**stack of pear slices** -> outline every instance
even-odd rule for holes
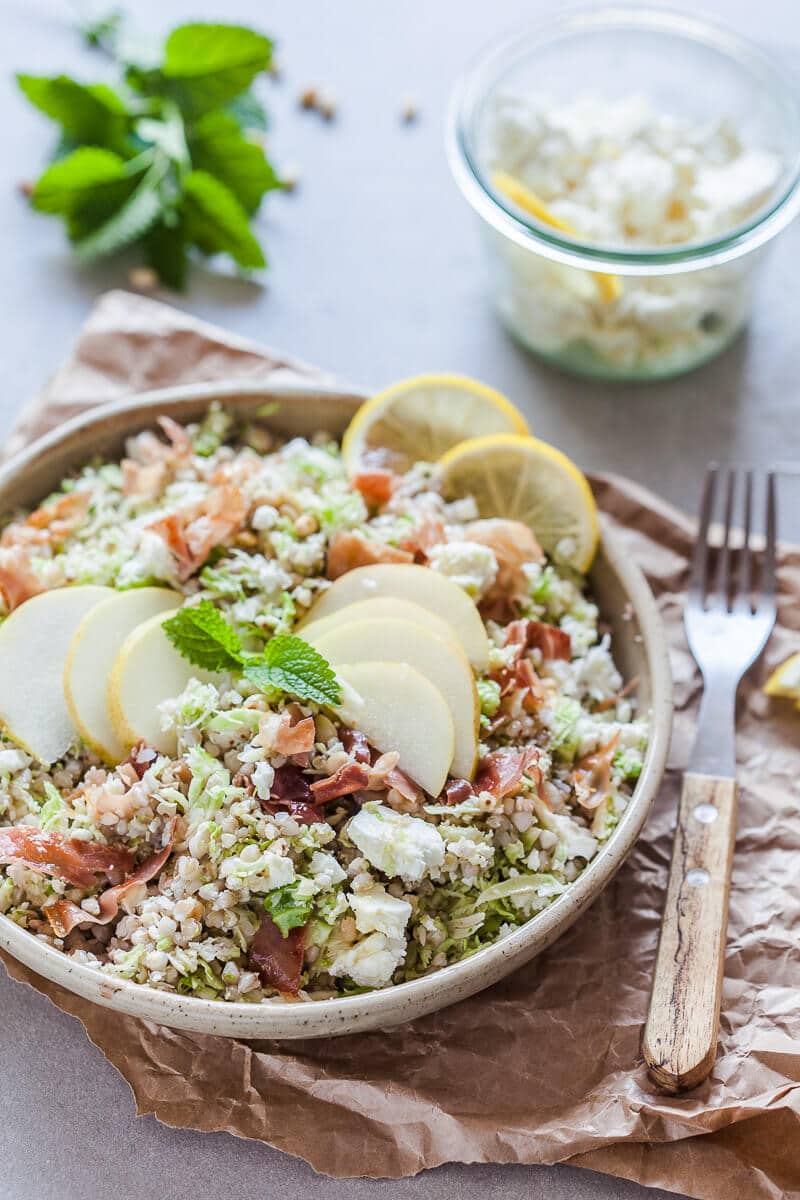
[[[453,581],[428,568],[410,564],[379,564],[355,569],[337,579],[314,606],[298,632],[331,664],[345,688],[340,714],[350,724],[361,730],[378,750],[399,752],[399,767],[429,794],[439,796],[449,774],[472,780],[477,764],[480,708],[473,670],[486,670],[490,645],[475,603]]]
[[[101,586],[74,586],[50,590],[26,601],[0,625],[0,721],[11,738],[41,763],[50,764],[62,758],[79,736],[101,758],[112,765],[123,760],[131,746],[141,740],[165,753],[175,753],[175,736],[161,729],[158,705],[162,700],[179,695],[191,678],[205,676],[174,650],[161,625],[167,614],[181,604],[184,597],[167,588],[145,587],[121,592]]]
[[[333,583],[308,615],[299,633],[332,665],[343,686],[340,718],[361,731],[379,751],[398,751],[400,768],[431,795],[440,794],[449,773],[471,780],[478,755],[479,704],[473,670],[486,670],[489,642],[475,605],[456,583],[427,568],[408,564],[381,564],[355,569]],[[121,592],[99,586],[75,586],[48,591],[25,602],[0,625],[0,720],[11,738],[43,764],[60,760],[79,737],[105,762],[122,762],[132,745],[142,740],[164,754],[175,754],[175,735],[161,728],[159,704],[180,694],[191,678],[213,679],[176,652],[162,628],[165,617],[182,603],[183,597],[167,588],[147,587]]]

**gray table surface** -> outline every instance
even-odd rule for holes
[[[347,0],[344,4],[201,0],[141,0],[129,5],[141,27],[158,30],[193,16],[264,24],[279,41],[284,77],[267,92],[275,123],[271,145],[279,163],[297,166],[301,182],[294,195],[273,197],[260,221],[273,266],[262,283],[246,283],[196,269],[190,292],[172,300],[193,312],[373,387],[425,369],[449,369],[477,375],[508,393],[526,411],[538,434],[557,443],[587,467],[625,473],[687,508],[696,503],[703,466],[710,456],[762,464],[797,459],[800,448],[796,266],[800,228],[788,230],[764,272],[751,329],[718,361],[683,380],[651,387],[600,386],[574,381],[533,362],[509,340],[486,307],[482,263],[471,216],[450,180],[442,148],[443,113],[451,81],[490,40],[548,12],[547,0],[506,0],[502,7],[477,0],[408,0],[403,5]],[[325,1181],[300,1162],[256,1143],[170,1130],[150,1118],[135,1119],[130,1090],[72,1019],[3,974],[0,985],[3,1020],[3,1082],[0,1086],[0,1195],[11,1200],[105,1196],[110,1177],[140,1197],[203,1200],[225,1195],[347,1198],[472,1196],[565,1198],[667,1196],[572,1168],[446,1167],[403,1182]],[[65,356],[93,300],[104,288],[125,284],[125,269],[115,264],[82,271],[69,259],[58,224],[29,212],[14,185],[34,175],[50,143],[45,121],[20,101],[9,77],[12,70],[101,76],[106,64],[81,48],[71,29],[72,5],[54,0],[0,0],[0,277],[2,281],[0,436]],[[706,0],[705,9],[788,56],[796,50],[798,19],[792,0]],[[339,115],[331,126],[297,110],[297,95],[305,85],[323,86],[339,98]],[[419,121],[403,127],[398,114],[406,94],[419,104]],[[800,534],[797,506],[784,504],[784,531]]]

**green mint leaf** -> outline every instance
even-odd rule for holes
[[[261,247],[249,228],[248,214],[228,187],[206,172],[198,170],[188,173],[183,180],[182,215],[185,221],[187,240],[197,245],[205,254],[226,253],[243,268],[251,269],[265,266],[266,262]]]
[[[195,124],[189,142],[189,150],[194,167],[216,177],[226,185],[247,212],[251,214],[257,210],[265,193],[282,185],[260,146],[243,135],[234,117],[225,112],[216,111],[207,114]]]
[[[146,175],[137,188],[117,211],[95,230],[75,243],[76,252],[82,261],[89,262],[114,253],[136,241],[152,227],[161,215],[163,208],[157,185]]]
[[[71,152],[47,169],[35,185],[31,200],[32,206],[41,212],[59,215],[65,219],[68,235],[72,241],[82,240],[106,223],[125,203],[134,191],[141,176],[133,173],[119,156],[108,150],[86,147]]]
[[[177,291],[182,291],[185,286],[188,262],[185,234],[182,222],[178,221],[171,225],[161,218],[145,235],[144,246],[146,261],[156,272],[160,280],[165,286]]]
[[[269,39],[245,27],[221,24],[192,23],[181,26],[172,31],[166,42],[163,61],[158,69],[146,71],[133,69],[128,72],[128,80],[131,86],[148,95],[162,94],[172,98],[190,118],[196,118],[225,104],[247,90],[256,76],[267,68],[271,60],[272,44]]]
[[[268,116],[263,104],[250,92],[245,92],[231,100],[224,108],[224,111],[235,119],[238,126],[243,130],[250,130],[264,132],[269,128]]]
[[[124,161],[119,155],[108,150],[87,147],[78,149],[47,168],[36,183],[31,199],[33,207],[42,212],[68,216],[88,198],[96,197],[99,192],[111,190],[118,196],[120,186],[130,183]]]
[[[33,105],[60,124],[66,136],[74,142],[104,147],[125,152],[130,124],[130,116],[122,99],[110,88],[103,84],[85,85],[65,75],[47,77],[19,74],[16,78],[20,88]]]
[[[301,898],[297,896],[297,884],[289,884],[269,892],[264,898],[264,907],[267,912],[279,929],[285,939],[291,930],[307,924],[312,908],[312,900],[308,898]]]
[[[341,695],[340,685],[332,668],[319,652],[301,638],[293,635],[283,634],[272,638],[266,645],[263,659],[250,660],[245,664],[244,675],[255,685],[265,690],[273,688],[302,700],[308,700],[321,705],[335,705],[339,703]]]
[[[170,641],[180,654],[195,665],[209,671],[235,670],[240,667],[242,660],[241,643],[235,631],[210,601],[204,599],[198,604],[181,608],[163,623],[163,627]]]

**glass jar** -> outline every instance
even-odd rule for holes
[[[574,12],[534,32],[505,42],[483,58],[455,89],[448,122],[448,154],[459,188],[479,216],[488,259],[491,294],[498,313],[513,335],[533,353],[571,372],[596,378],[648,380],[676,376],[709,360],[729,344],[746,323],[751,310],[755,277],[768,243],[791,221],[800,206],[800,108],[794,89],[767,57],[733,33],[686,15],[642,8],[615,7]],[[654,112],[697,125],[725,118],[744,143],[774,155],[781,165],[766,201],[743,222],[708,239],[652,245],[600,244],[531,217],[497,188],[491,162],[491,125],[501,96],[535,92],[565,106],[580,93],[618,102],[646,96]]]

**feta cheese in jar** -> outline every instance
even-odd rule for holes
[[[488,134],[489,171],[509,174],[543,202],[549,212],[584,241],[612,248],[669,247],[722,236],[754,215],[770,197],[782,170],[777,155],[745,145],[734,126],[724,119],[700,127],[656,111],[643,95],[613,101],[586,95],[565,106],[545,96],[508,94],[499,96]],[[568,367],[592,374],[663,376],[678,373],[715,355],[735,336],[749,315],[752,259],[680,274],[620,277],[612,296],[597,286],[597,275],[546,259],[491,232],[497,304],[509,327],[530,349]]]
[[[458,86],[451,110],[449,145],[451,167],[464,195],[482,219],[494,305],[514,336],[537,355],[574,373],[610,379],[658,379],[682,373],[713,357],[735,337],[750,315],[756,271],[768,243],[800,210],[800,105],[789,80],[753,46],[700,20],[638,7],[567,14],[490,52]]]

